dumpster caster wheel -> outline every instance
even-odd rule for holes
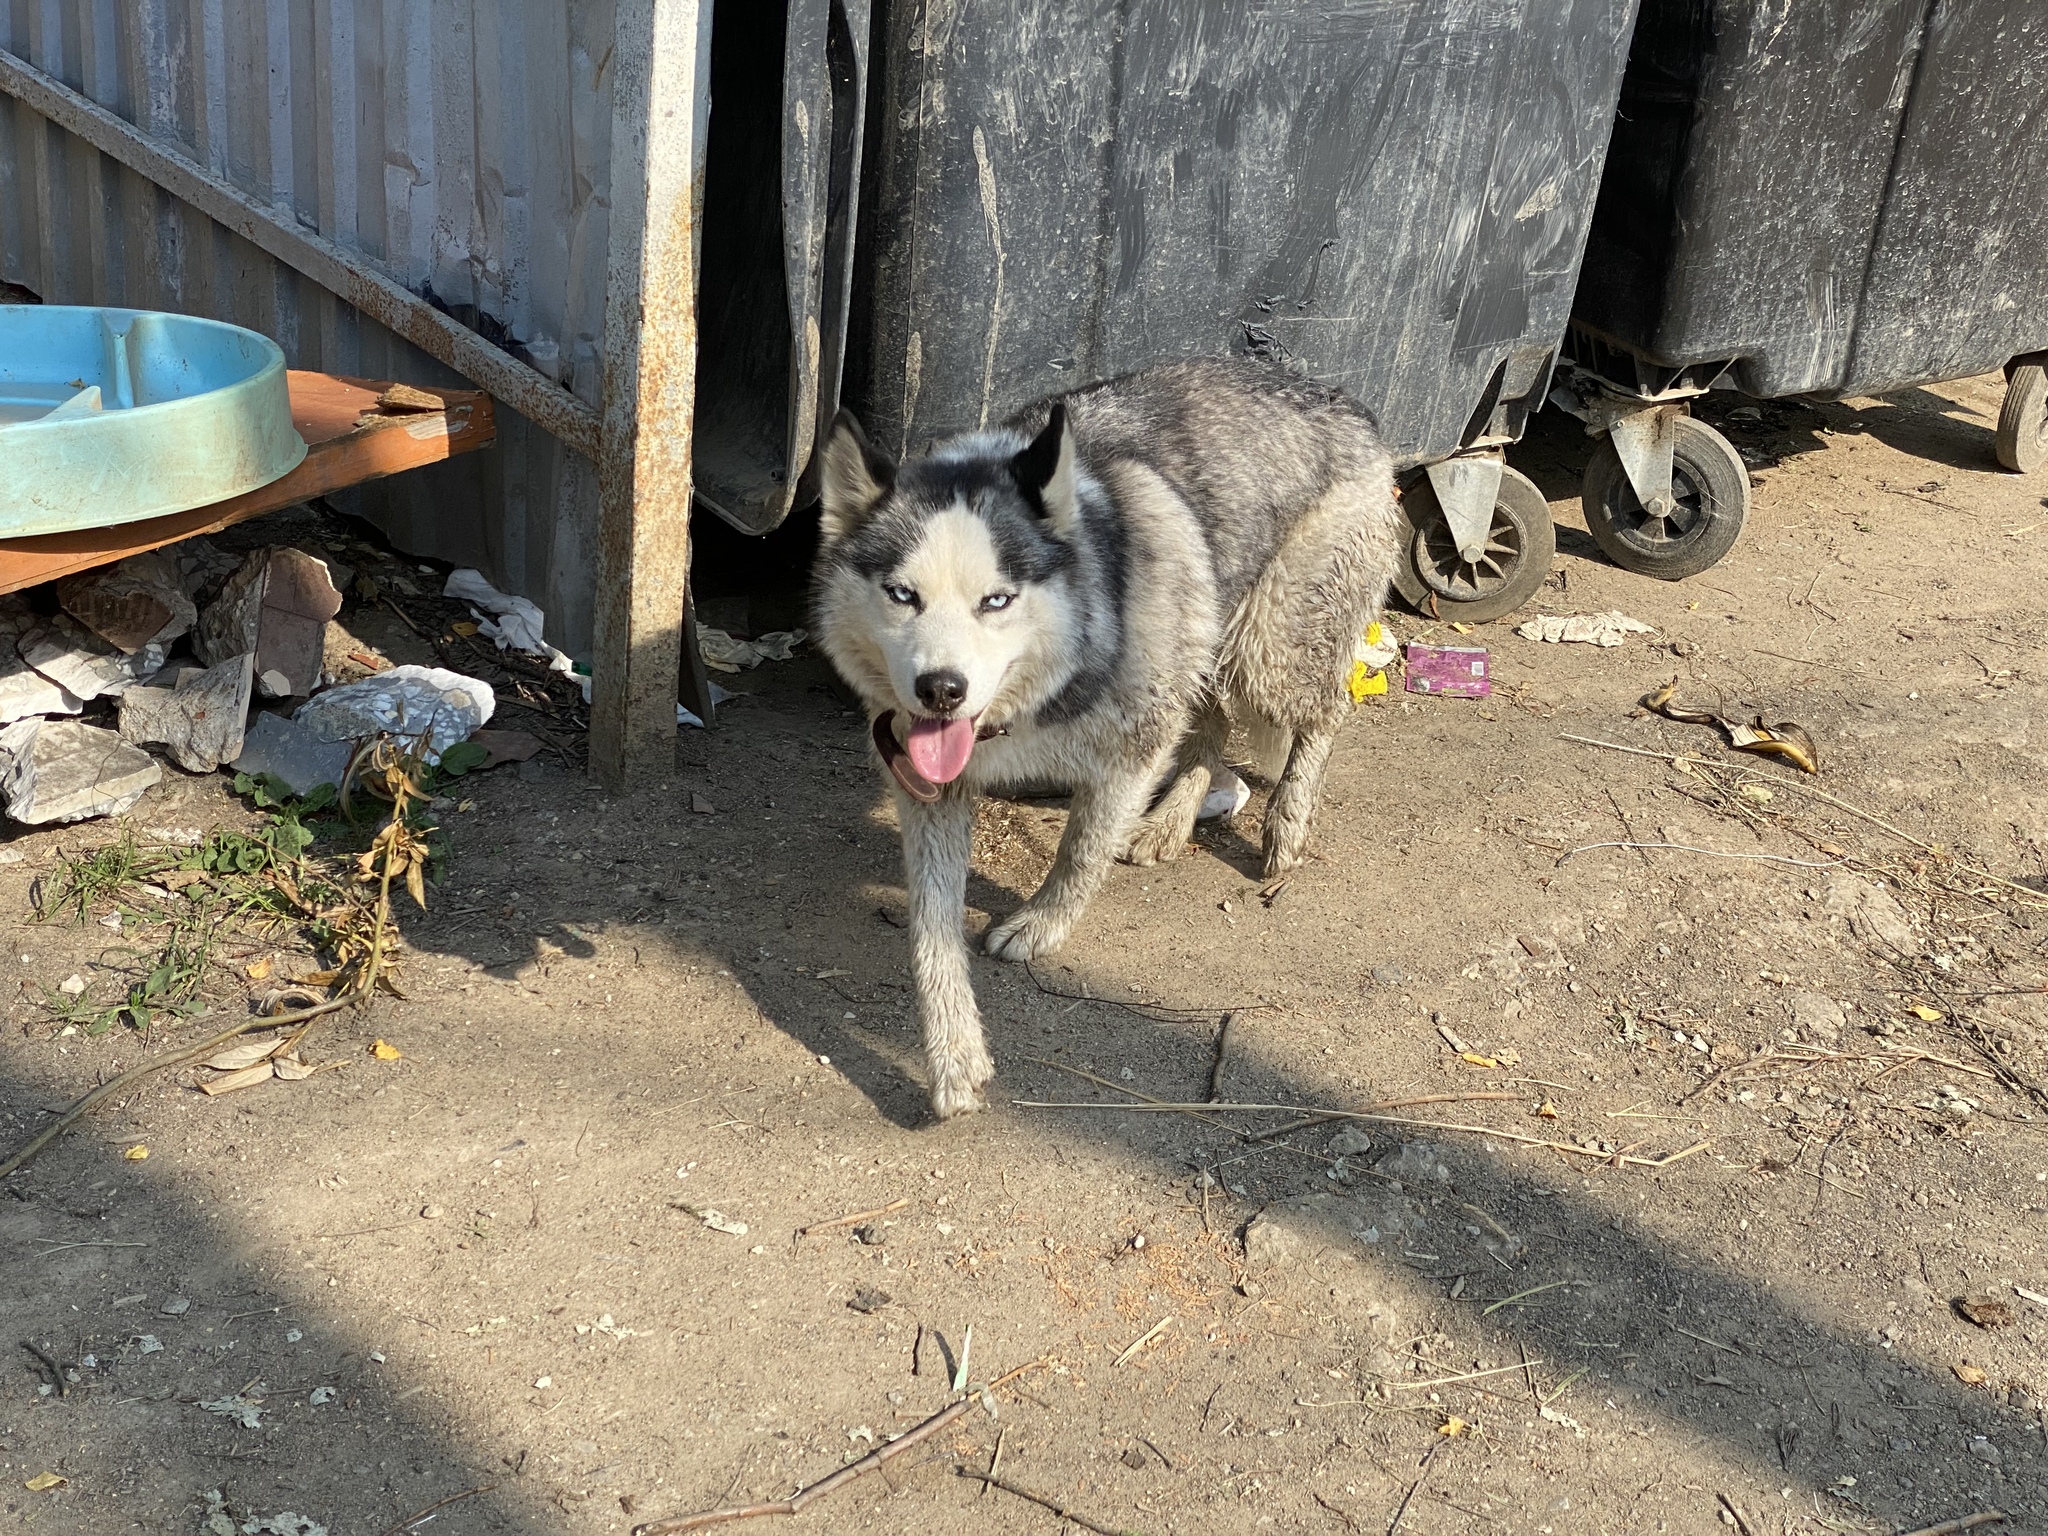
[[[1461,556],[1429,481],[1424,478],[1405,493],[1401,501],[1408,555],[1398,568],[1393,582],[1402,599],[1422,614],[1471,623],[1486,622],[1516,610],[1532,597],[1549,573],[1555,552],[1555,531],[1543,493],[1525,476],[1510,468],[1503,470],[1485,550],[1476,562],[1468,563]]]
[[[1621,569],[1666,580],[1680,580],[1708,569],[1725,556],[1740,536],[1750,505],[1748,470],[1736,449],[1719,432],[1687,415],[1673,420],[1672,507],[1661,515],[1651,513],[1637,497],[1611,439],[1602,439],[1583,475],[1582,498],[1587,525],[1596,543]]]
[[[2030,474],[2048,460],[2048,371],[2038,364],[2028,364],[2011,369],[1994,445],[1997,458],[2006,469]]]

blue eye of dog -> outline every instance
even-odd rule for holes
[[[1014,600],[1016,594],[1007,592],[997,592],[986,595],[981,601],[980,607],[984,611],[999,611],[1008,607]]]
[[[917,603],[917,594],[914,590],[900,583],[885,584],[885,593],[896,604],[908,606]]]

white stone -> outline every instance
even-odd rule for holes
[[[123,740],[139,744],[163,744],[180,767],[195,773],[211,772],[241,754],[251,697],[252,654],[245,654],[203,671],[184,670],[173,688],[132,687],[121,696],[118,727]]]
[[[281,780],[295,796],[305,796],[322,783],[339,786],[352,752],[351,743],[327,741],[294,720],[266,711],[257,713],[248,726],[242,750],[231,765],[238,771],[253,776],[272,775]]]
[[[146,790],[161,781],[161,768],[149,754],[121,740],[116,733],[76,721],[21,720],[0,731],[0,795],[10,816],[24,823],[72,822],[98,816],[118,815],[134,807]]]
[[[200,617],[195,646],[202,659],[212,664],[254,651],[256,675],[263,680],[268,697],[307,696],[319,684],[325,626],[340,609],[341,596],[324,561],[289,546],[251,553]]]
[[[330,689],[301,705],[292,719],[328,742],[358,741],[383,733],[400,740],[426,739],[428,762],[438,762],[439,754],[490,720],[495,708],[495,694],[488,683],[443,669],[406,665]]]
[[[18,644],[20,657],[39,674],[83,702],[103,695],[117,696],[127,688],[154,676],[165,665],[165,646],[150,642],[132,653],[124,653],[63,614],[48,623],[23,635]]]

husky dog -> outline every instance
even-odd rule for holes
[[[1300,862],[1328,755],[1347,707],[1344,683],[1366,623],[1378,614],[1401,552],[1390,460],[1368,413],[1337,391],[1247,360],[1196,360],[1154,368],[1034,404],[1000,428],[964,434],[899,467],[841,410],[823,452],[821,543],[815,575],[816,622],[823,649],[870,710],[873,742],[895,788],[905,854],[914,968],[934,1111],[941,1119],[977,1108],[992,1068],[971,986],[963,912],[976,801],[985,790],[1050,783],[1072,786],[1071,814],[1049,875],[1037,893],[986,935],[988,954],[1020,963],[1059,947],[1116,858],[1146,865],[1175,858],[1187,843],[1235,720],[1285,753],[1262,827],[1268,877]]]

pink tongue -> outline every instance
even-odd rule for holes
[[[972,752],[976,737],[976,726],[973,719],[955,717],[946,719],[916,718],[908,729],[905,745],[907,753],[919,773],[933,783],[949,783],[963,772]]]

